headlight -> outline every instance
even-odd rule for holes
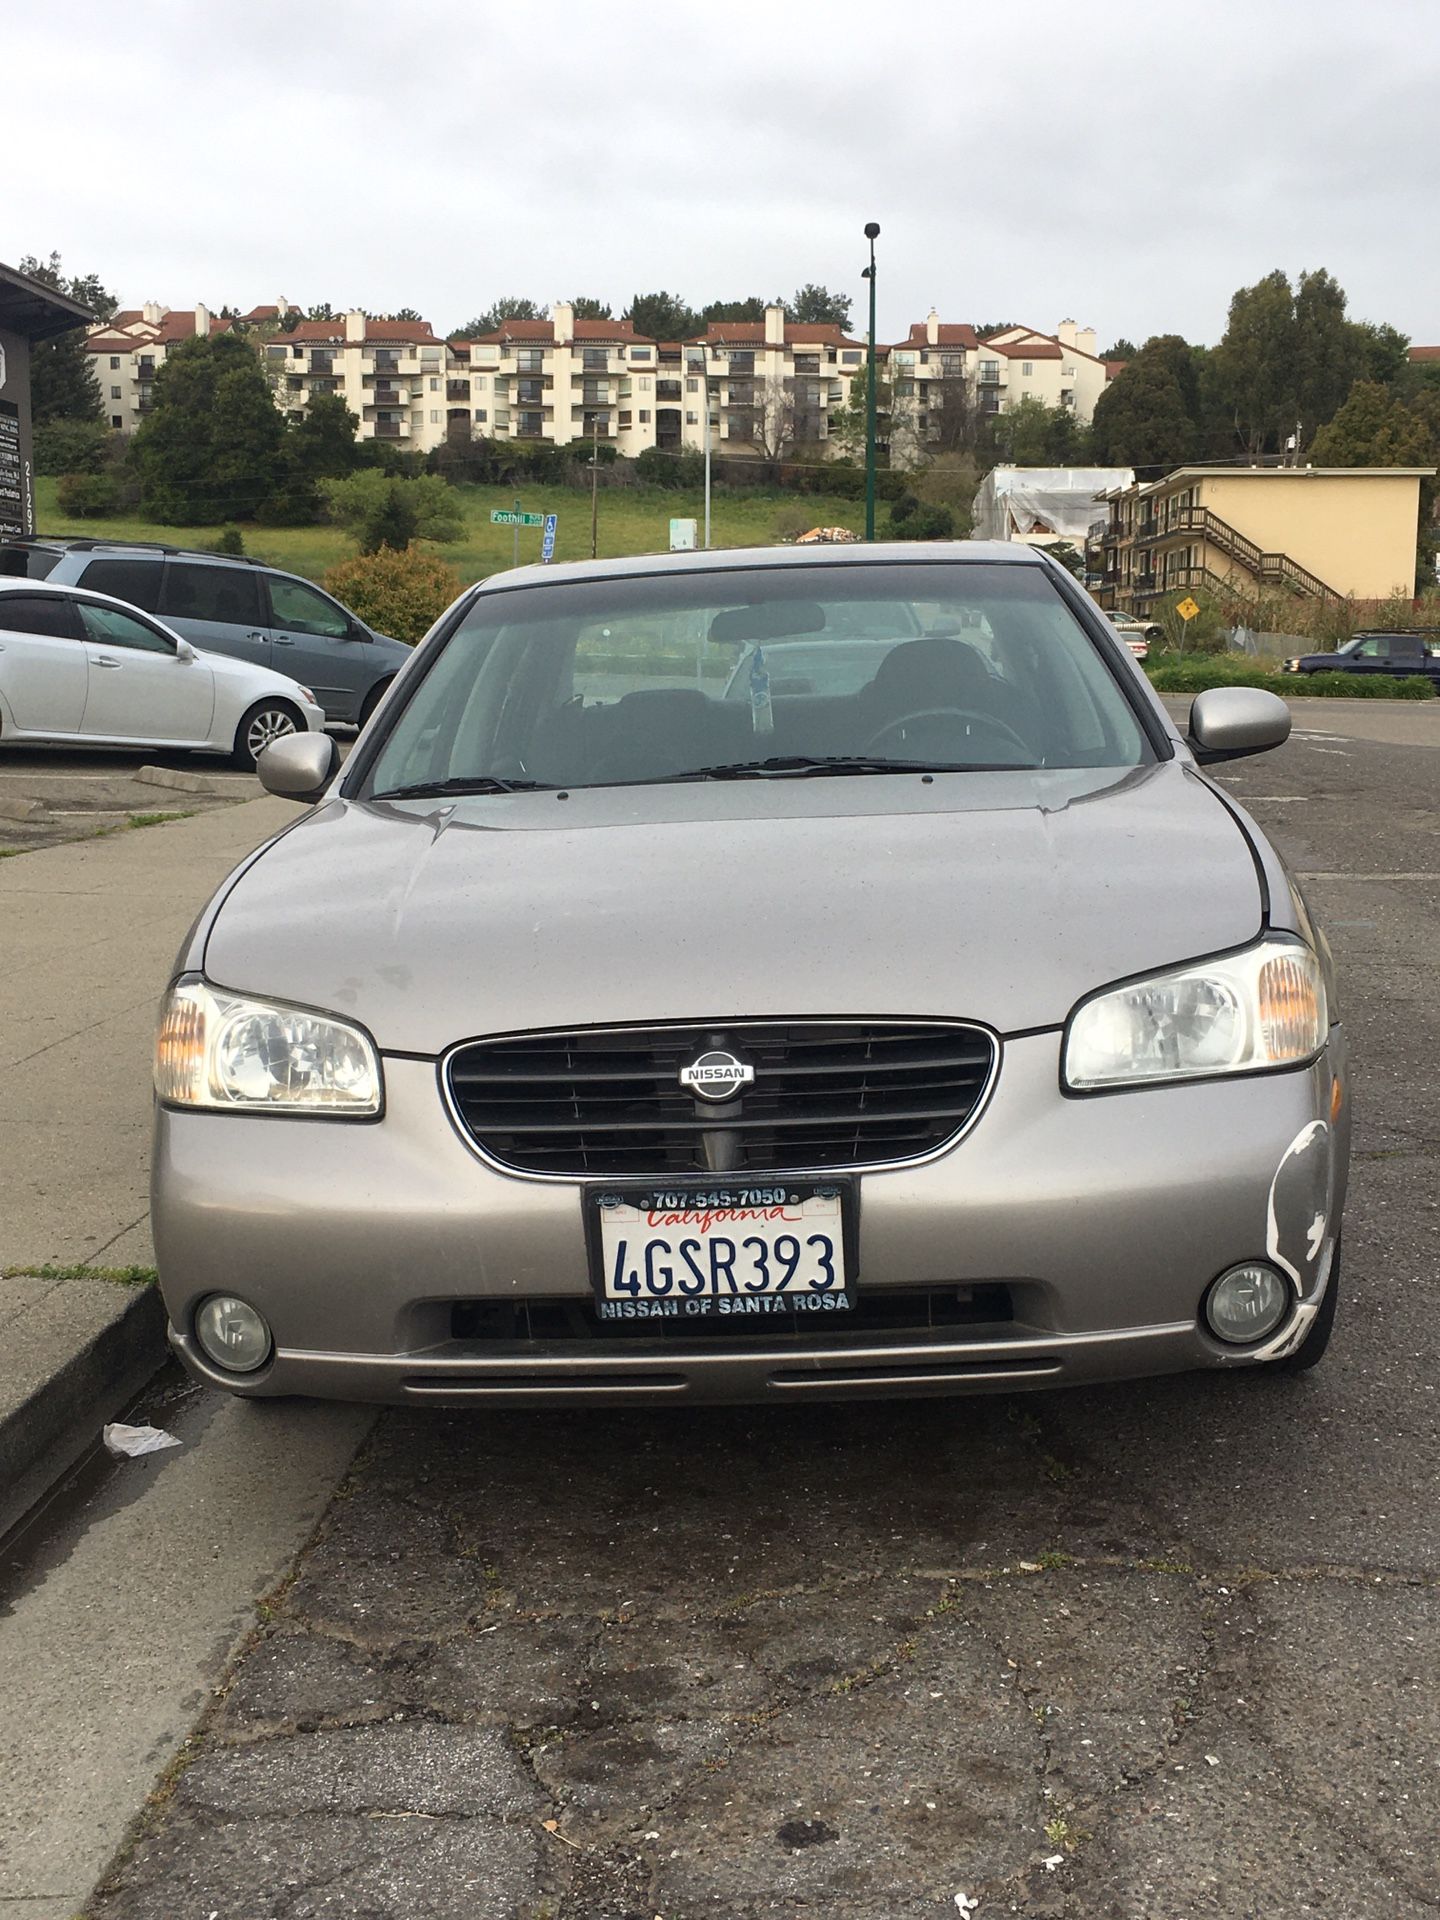
[[[316,706],[320,704],[313,690],[302,684],[296,683],[298,690],[304,699],[310,704]]]
[[[1080,1005],[1071,1018],[1064,1053],[1065,1086],[1081,1091],[1284,1067],[1302,1062],[1320,1051],[1328,1029],[1328,1011],[1319,962],[1311,949],[1297,940],[1272,938],[1242,952],[1166,972],[1101,993]]]
[[[1289,672],[1299,672],[1299,661],[1298,657],[1286,658],[1283,663],[1284,669]]]
[[[352,1024],[318,1013],[238,996],[214,989],[191,975],[174,984],[163,1003],[155,1050],[154,1081],[158,1097],[167,1104],[223,1110],[366,1116],[381,1111],[381,1080],[377,1054],[368,1036]]]

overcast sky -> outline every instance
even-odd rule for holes
[[[1109,342],[1172,330],[1211,343],[1223,332],[1230,293],[1272,269],[1328,268],[1348,291],[1352,317],[1390,321],[1422,343],[1440,342],[1436,103],[1440,98],[1440,0],[1120,0],[883,6],[852,0],[729,0],[718,6],[634,5],[631,0],[424,0],[251,0],[223,7],[212,0],[14,0],[0,33],[8,194],[0,202],[0,260],[60,250],[67,271],[96,272],[122,302],[248,307],[277,298],[383,312],[410,305],[447,332],[503,294],[602,297],[619,312],[635,292],[666,288],[692,301],[784,293],[809,280],[851,293],[863,327],[864,222],[879,220],[879,336],[897,339],[934,304],[948,320],[1022,321],[1046,330],[1071,316]]]

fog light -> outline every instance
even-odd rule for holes
[[[256,1370],[269,1358],[272,1348],[272,1336],[267,1323],[261,1314],[242,1299],[227,1295],[213,1295],[204,1300],[196,1311],[194,1324],[196,1339],[207,1357],[215,1364],[231,1372],[246,1373]]]
[[[1213,1282],[1204,1300],[1204,1317],[1212,1333],[1226,1344],[1251,1345],[1272,1333],[1284,1319],[1290,1303],[1290,1289],[1280,1274],[1266,1264],[1250,1262],[1229,1269]]]

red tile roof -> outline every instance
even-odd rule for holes
[[[1038,336],[1016,342],[1001,342],[993,340],[983,343],[985,349],[1003,354],[1008,357],[1029,360],[1058,360],[1064,357],[1065,352],[1059,344],[1044,337]]]
[[[581,320],[573,322],[573,340],[577,342],[656,345],[652,337],[637,334],[629,320]],[[502,344],[508,342],[523,344],[554,344],[556,328],[551,320],[526,320],[514,319],[505,321],[496,331],[477,336],[475,344]]]
[[[928,340],[926,322],[911,323],[907,339],[899,344],[903,349],[916,348],[923,349],[932,345],[942,348],[957,349],[975,349],[980,343],[973,327],[967,323],[939,323],[937,327],[937,340],[933,343]]]
[[[1411,363],[1423,363],[1440,361],[1440,346],[1411,346],[1408,353],[1408,358]]]
[[[836,323],[786,323],[784,330],[784,345],[791,347],[815,346],[862,347],[864,342],[850,338]],[[711,322],[707,327],[704,339],[707,344],[759,347],[775,343],[767,343],[764,322]]]

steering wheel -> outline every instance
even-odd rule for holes
[[[995,716],[959,707],[945,706],[916,710],[888,721],[875,732],[865,744],[863,751],[869,755],[891,736],[918,722],[939,718],[957,718],[974,722],[1013,743],[1028,760],[1031,756],[1031,749],[1007,723]]]

